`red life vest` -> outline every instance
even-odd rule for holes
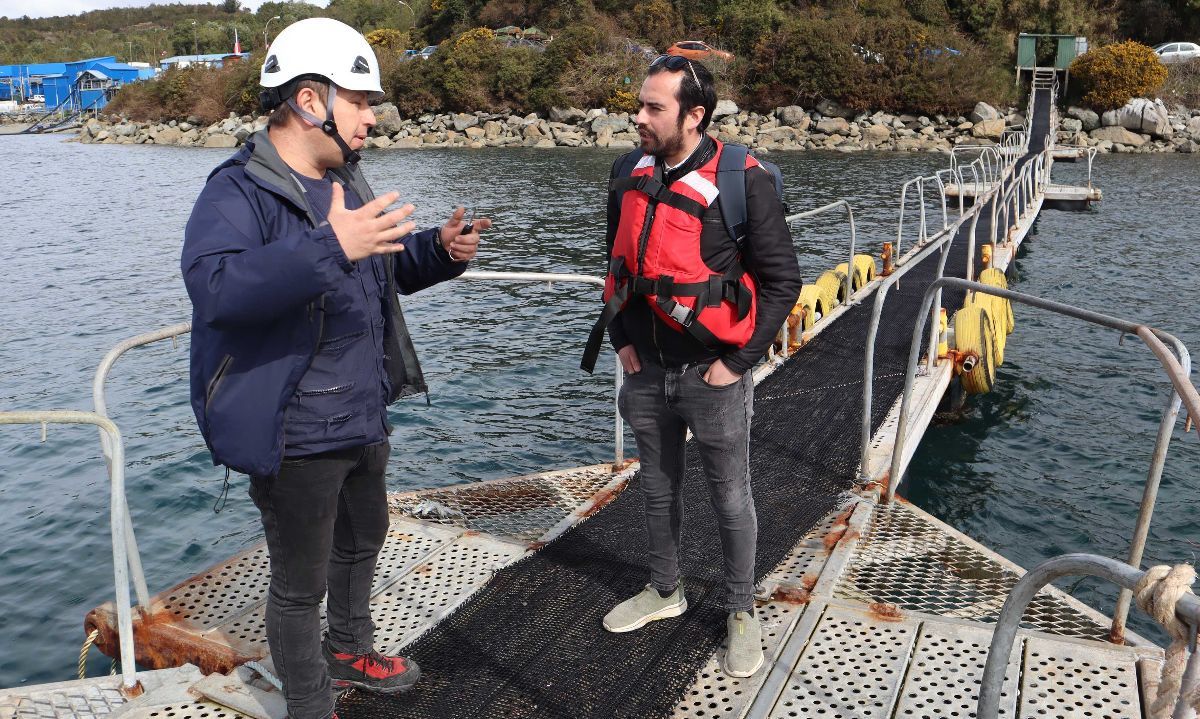
[[[711,268],[703,261],[700,243],[704,212],[717,201],[717,171],[723,145],[716,140],[717,150],[713,157],[699,168],[665,186],[653,155],[644,155],[628,177],[613,179],[609,190],[620,194],[621,204],[604,293],[605,308],[592,333],[582,367],[591,372],[606,327],[628,303],[640,295],[669,326],[692,335],[710,348],[743,347],[754,331],[757,288],[754,281],[737,260],[728,268]],[[747,154],[746,169],[758,166],[757,160]]]

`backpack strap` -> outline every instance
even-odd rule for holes
[[[717,168],[716,181],[718,192],[718,202],[724,224],[729,235],[736,243],[740,243],[746,232],[747,226],[747,209],[745,185],[745,167],[749,149],[743,145],[725,144],[722,149]]]
[[[629,178],[644,154],[640,148],[627,153],[620,157],[613,167],[613,172],[610,178],[610,191],[615,194],[616,208],[620,209],[624,192],[627,188],[613,186],[614,181],[623,178]]]

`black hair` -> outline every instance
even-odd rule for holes
[[[680,105],[680,124],[685,113],[696,107],[703,107],[704,114],[697,129],[702,133],[706,131],[710,123],[717,101],[714,79],[711,73],[700,61],[688,60],[686,65],[679,70],[682,74],[680,84],[675,96]],[[669,70],[665,63],[656,63],[647,70],[647,77]]]

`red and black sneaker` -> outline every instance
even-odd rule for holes
[[[330,647],[327,637],[323,643],[323,653],[328,664],[334,689],[345,689],[356,687],[367,691],[388,694],[407,691],[415,685],[420,676],[420,669],[416,663],[404,657],[398,656],[387,656],[375,651],[360,655],[336,653]]]

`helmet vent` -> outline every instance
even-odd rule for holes
[[[264,73],[273,73],[281,71],[276,55],[269,56],[264,65],[262,71]]]
[[[365,58],[361,56],[357,56],[354,61],[351,72],[357,74],[370,74],[370,67]]]

